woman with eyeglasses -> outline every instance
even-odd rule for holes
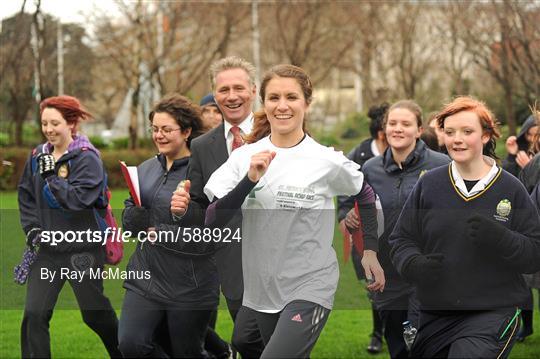
[[[203,357],[203,343],[212,310],[216,310],[218,303],[218,282],[215,264],[208,247],[175,239],[177,232],[191,226],[180,218],[173,218],[170,211],[172,194],[186,177],[189,161],[191,140],[201,133],[202,126],[199,109],[186,98],[175,93],[165,97],[155,105],[149,117],[153,142],[160,153],[138,166],[141,206],[136,206],[132,197],[126,200],[122,218],[123,228],[139,239],[136,250],[131,257],[127,268],[130,275],[123,284],[126,289],[119,328],[119,347],[124,357]],[[166,343],[168,338],[161,338],[162,322],[166,325],[170,347],[166,351],[160,343]]]

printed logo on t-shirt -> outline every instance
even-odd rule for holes
[[[497,212],[494,216],[494,218],[498,220],[498,221],[507,222],[510,213],[512,208],[511,206],[511,202],[507,199],[502,199],[497,206],[496,211]]]
[[[278,187],[278,191],[276,195],[276,204],[277,208],[286,209],[294,209],[311,208],[313,203],[315,199],[315,190],[311,187],[301,187],[285,185],[281,185]]]
[[[256,198],[256,192],[261,190],[265,187],[264,186],[263,184],[262,186],[256,187],[251,190],[248,196],[248,198]]]
[[[301,317],[299,313],[295,315],[294,315],[291,320],[297,322],[303,322]]]

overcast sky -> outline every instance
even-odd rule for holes
[[[116,6],[113,0],[41,0],[41,8],[42,12],[47,13],[53,16],[60,18],[62,22],[75,22],[80,24],[84,24],[86,19],[86,15],[90,14],[97,9],[105,12],[111,15],[117,14]],[[11,16],[20,11],[23,1],[21,0],[0,0],[0,20]],[[32,14],[35,10],[34,0],[26,0],[25,11]]]

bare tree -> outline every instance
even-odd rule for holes
[[[233,35],[249,10],[249,6],[228,1],[218,4],[182,2],[148,3],[140,1],[134,3],[117,1],[123,17],[122,21],[115,20],[102,16],[94,20],[97,26],[96,37],[101,68],[95,72],[98,77],[95,81],[113,90],[105,93],[121,93],[131,89],[132,93],[131,110],[130,145],[133,149],[137,143],[137,116],[139,109],[141,80],[144,75],[148,81],[156,80],[158,88],[164,92],[174,91],[186,94],[207,74],[210,63],[217,58],[227,55],[229,44]],[[111,101],[109,96],[100,95],[100,103],[105,104]],[[158,29],[158,15],[163,14],[162,28]],[[103,110],[111,112],[105,105]],[[103,116],[111,116],[108,112]],[[147,71],[142,71],[143,66]]]
[[[341,7],[328,2],[318,1],[310,2],[272,3],[265,3],[260,5],[261,13],[261,35],[263,46],[263,59],[266,66],[281,62],[285,62],[305,68],[310,74],[315,84],[319,83],[326,79],[333,70],[341,63],[356,41],[343,25],[343,12]]]
[[[229,48],[235,37],[243,34],[250,33],[250,4],[228,0],[218,3],[197,3],[175,4],[175,6],[183,6],[183,15],[174,26],[179,29],[175,39],[176,44],[171,51],[171,61],[168,67],[171,73],[176,73],[176,83],[173,88],[176,92],[187,93],[208,74],[208,70],[212,62],[218,59],[229,55]]]
[[[464,32],[460,18],[468,14],[471,1],[461,1],[459,2],[449,2],[441,4],[438,12],[438,16],[440,20],[435,22],[435,26],[438,32],[438,36],[442,41],[443,50],[446,55],[444,58],[444,65],[451,79],[450,89],[451,95],[460,95],[467,94],[469,90],[466,79],[466,72],[473,66],[473,60],[469,53],[463,36]]]
[[[523,2],[515,2],[504,0],[504,6],[508,21],[508,26],[511,30],[510,35],[511,36],[509,49],[510,51],[510,64],[513,70],[523,87],[523,95],[531,105],[540,95],[540,7],[538,4]]]
[[[25,3],[19,13],[2,21],[0,56],[0,75],[2,79],[0,86],[0,104],[2,108],[2,113],[10,115],[9,126],[13,141],[17,145],[23,145],[23,126],[29,115],[33,112],[39,124],[38,100],[51,96],[56,94],[57,69],[56,64],[56,41],[47,41],[56,38],[57,21],[49,15],[45,14],[39,15],[39,33],[35,33],[36,38],[41,38],[36,57],[31,44],[31,29],[35,24],[36,14],[23,13]],[[65,76],[66,89],[71,94],[81,98],[88,98],[91,92],[90,79],[90,71],[92,56],[91,50],[83,43],[84,29],[74,24],[66,24],[64,34],[70,38],[65,47],[67,69]]]
[[[464,32],[463,36],[467,49],[475,64],[487,72],[501,86],[504,96],[506,119],[510,134],[516,134],[516,123],[514,111],[514,91],[516,79],[511,63],[512,46],[510,38],[511,30],[508,8],[499,2],[494,1],[489,4],[477,3],[472,2],[468,8],[467,16],[459,17]]]
[[[16,145],[21,146],[23,143],[23,125],[28,113],[31,108],[32,99],[31,82],[32,84],[33,67],[32,56],[30,46],[30,25],[32,20],[31,16],[23,12],[24,6],[24,2],[21,11],[13,18],[4,20],[2,26],[0,56],[2,58],[0,70],[1,84],[1,92],[5,94],[2,98],[3,113],[10,113],[10,119],[7,124],[14,124],[13,138]]]
[[[346,54],[341,63],[340,68],[360,76],[362,85],[362,97],[367,108],[372,104],[382,102],[377,93],[377,87],[382,87],[386,83],[385,76],[387,72],[386,64],[382,61],[383,55],[380,53],[383,49],[385,34],[385,30],[384,18],[388,10],[387,4],[383,4],[370,2],[362,2],[358,3],[339,3],[342,6],[343,26],[349,37],[354,38],[355,42],[350,52]]]
[[[431,4],[400,2],[388,14],[385,31],[389,57],[395,73],[398,85],[402,91],[399,97],[417,99],[419,88],[427,81],[429,76],[435,73],[434,69],[438,61],[439,48],[437,42],[432,42],[433,29],[432,25],[433,17],[433,8]]]

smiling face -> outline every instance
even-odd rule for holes
[[[416,140],[421,136],[421,127],[418,127],[416,116],[410,110],[403,108],[395,108],[388,113],[388,119],[386,123],[385,130],[386,138],[389,145],[394,150],[402,152],[411,152],[414,148],[416,144]]]
[[[72,140],[72,131],[75,125],[76,124],[68,124],[59,111],[54,108],[45,108],[41,115],[41,127],[44,135],[53,147],[62,149],[66,149],[69,144]]]
[[[484,133],[478,117],[476,113],[469,111],[463,111],[447,117],[444,122],[444,138],[448,153],[453,160],[459,164],[468,165],[482,160],[483,154],[483,147],[489,140],[489,135]]]
[[[168,158],[173,159],[179,158],[180,154],[185,151],[187,147],[186,140],[189,136],[191,132],[191,129],[182,130],[174,118],[169,114],[165,112],[158,112],[153,115],[152,126],[153,131],[152,138],[159,152]]]
[[[301,87],[297,81],[293,78],[275,77],[269,81],[266,87],[264,102],[264,111],[270,124],[273,138],[277,136],[284,138],[296,139],[300,140],[304,136],[303,127],[303,123],[305,114],[309,106],[306,102]]]
[[[243,120],[249,116],[252,110],[252,104],[256,94],[256,87],[251,85],[247,72],[240,68],[234,68],[219,72],[215,78],[215,92],[214,97],[226,120],[234,125],[240,124]]]

